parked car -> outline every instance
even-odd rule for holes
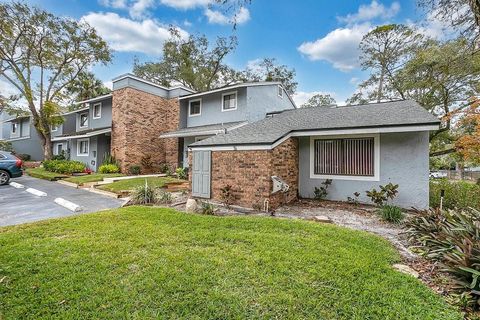
[[[447,178],[447,174],[446,172],[436,171],[431,171],[429,177],[432,178],[436,179],[443,178]]]
[[[21,168],[22,168],[22,160],[18,159],[15,155],[11,154],[10,152],[0,151],[0,185],[8,184],[11,178],[16,178],[22,176],[23,172]]]

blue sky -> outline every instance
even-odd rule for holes
[[[85,20],[95,27],[115,50],[113,62],[106,67],[96,67],[92,70],[102,80],[108,84],[113,77],[131,71],[135,56],[142,61],[158,60],[164,40],[168,37],[167,25],[175,25],[187,34],[205,34],[213,41],[218,36],[236,35],[239,43],[237,50],[228,56],[226,62],[235,68],[242,69],[264,57],[271,57],[297,70],[298,92],[294,98],[300,104],[316,92],[330,93],[341,103],[353,93],[358,82],[368,75],[358,67],[358,43],[363,35],[374,26],[392,22],[418,25],[423,33],[436,37],[442,37],[442,26],[418,9],[414,0],[396,1],[345,1],[310,0],[306,1],[279,1],[255,0],[238,14],[238,24],[235,32],[229,22],[230,18],[214,6],[208,6],[210,0],[42,0],[27,1],[56,14]],[[5,85],[0,83],[0,90]]]

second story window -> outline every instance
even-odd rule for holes
[[[84,114],[80,114],[80,128],[84,128],[88,127],[88,113],[82,113]]]
[[[226,111],[235,110],[237,109],[237,93],[235,92],[229,92],[231,93],[226,93],[222,95],[222,111]]]
[[[58,125],[52,125],[51,128],[51,132],[56,132],[58,129]]]
[[[190,100],[189,103],[189,116],[196,116],[201,114],[201,99],[196,99],[198,100]]]
[[[278,95],[279,97],[283,98],[283,87],[280,85],[279,84],[277,89],[278,91]]]
[[[16,122],[12,122],[11,127],[11,132],[12,134],[16,134],[18,131],[18,123]]]
[[[101,103],[97,103],[93,105],[93,119],[97,119],[101,118],[101,113],[102,105]]]

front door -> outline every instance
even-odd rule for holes
[[[211,151],[193,151],[192,168],[192,196],[204,198],[210,198],[211,174]]]

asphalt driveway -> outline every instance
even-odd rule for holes
[[[72,188],[61,184],[27,176],[11,180],[24,186],[24,188],[18,189],[10,185],[0,186],[0,226],[12,225],[42,220],[67,216],[98,211],[106,209],[117,208],[122,205],[123,200],[113,198],[89,192],[85,190]],[[54,202],[54,198],[62,198],[81,206],[82,210],[78,212],[73,212],[61,206]],[[32,188],[47,194],[47,196],[37,196],[26,191],[27,188]]]

